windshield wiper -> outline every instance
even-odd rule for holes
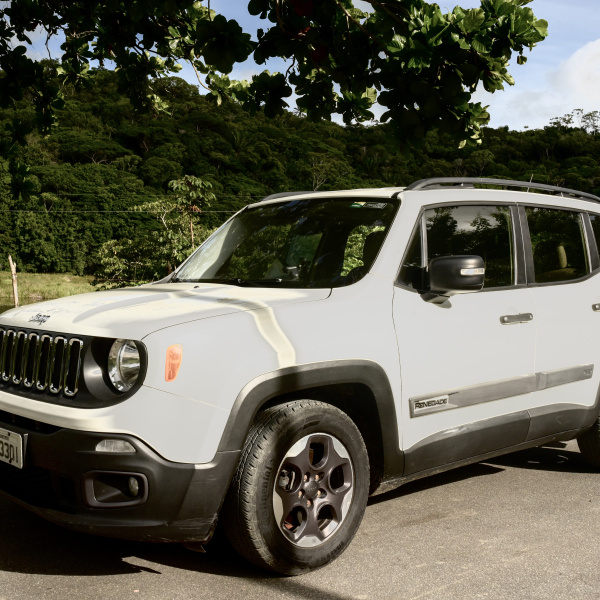
[[[226,285],[234,285],[242,287],[263,286],[267,286],[280,283],[284,280],[280,278],[260,279],[227,278],[201,278],[197,279],[172,279],[171,282],[181,282],[204,283],[218,283]]]
[[[280,284],[283,280],[280,278],[271,278],[269,279],[239,279],[239,285],[244,286],[262,286],[260,285],[268,286],[274,284]]]

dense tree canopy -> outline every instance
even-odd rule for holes
[[[260,111],[252,117],[234,102],[218,106],[192,86],[179,78],[165,78],[155,84],[155,92],[171,107],[168,114],[136,113],[129,99],[118,90],[118,74],[108,70],[96,70],[89,87],[64,87],[65,105],[59,112],[58,124],[46,137],[34,132],[28,136],[28,144],[18,148],[16,160],[29,164],[29,198],[16,199],[11,192],[5,151],[11,137],[6,128],[16,120],[33,125],[36,109],[30,96],[16,103],[14,108],[0,110],[0,270],[5,269],[8,253],[17,261],[19,270],[87,273],[126,281],[159,279],[191,252],[193,231],[195,244],[236,210],[270,193],[298,190],[325,190],[406,185],[421,178],[440,176],[475,176],[508,178],[554,184],[600,194],[600,114],[580,111],[556,119],[543,129],[518,132],[506,128],[486,129],[482,145],[458,149],[446,134],[431,130],[418,150],[397,139],[391,125],[343,127],[329,122],[316,123],[291,113],[268,119]]]
[[[491,93],[514,81],[507,69],[513,54],[521,65],[527,58],[522,54],[547,36],[547,22],[537,19],[527,5],[533,0],[482,0],[480,8],[467,10],[457,7],[445,14],[438,5],[420,0],[365,0],[371,9],[365,13],[354,6],[353,0],[249,0],[248,11],[265,21],[255,41],[238,23],[210,10],[210,0],[74,0],[66,3],[55,0],[13,0],[0,11],[0,68],[3,78],[0,87],[0,106],[5,108],[28,93],[34,100],[36,124],[43,133],[54,124],[57,109],[63,107],[61,85],[85,82],[91,75],[90,65],[116,66],[121,91],[127,94],[135,107],[163,107],[155,80],[179,70],[181,61],[190,61],[204,84],[218,101],[235,100],[253,112],[262,107],[266,116],[282,115],[293,89],[299,109],[312,119],[330,119],[332,114],[339,113],[347,124],[372,119],[371,106],[376,100],[385,110],[381,118],[392,123],[395,135],[404,140],[422,138],[434,128],[450,134],[460,144],[478,138],[480,127],[490,120],[484,107],[472,101],[472,94],[480,84]],[[48,66],[32,61],[26,54],[32,32],[41,26],[49,36],[64,35],[58,71],[59,80]],[[260,65],[273,56],[286,59],[289,67],[285,74],[264,72],[245,82],[230,81],[228,76],[234,65],[250,58]],[[29,128],[16,122],[11,129],[14,140],[22,140]],[[167,165],[155,161],[154,170],[159,171]],[[116,148],[108,146],[102,152],[113,155]]]

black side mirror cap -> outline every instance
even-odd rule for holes
[[[429,266],[429,295],[443,296],[448,297],[457,294],[475,292],[483,289],[485,274],[485,264],[482,257],[474,255],[444,256],[432,259]]]

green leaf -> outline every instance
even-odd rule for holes
[[[462,21],[463,30],[467,33],[471,33],[476,30],[480,28],[486,20],[486,16],[484,10],[480,8],[476,9],[471,9],[465,12],[465,15]]]
[[[367,17],[369,13],[363,11],[357,8],[349,8],[348,12],[354,19],[361,20],[367,18]]]
[[[248,4],[248,12],[252,15],[266,15],[266,12],[270,9],[268,0],[250,0]]]
[[[377,90],[374,88],[368,88],[361,96],[361,98],[365,99],[368,101],[369,105],[370,106],[376,102],[377,98]]]
[[[462,37],[458,36],[458,34],[453,34],[453,40],[455,35],[456,37],[455,41],[457,41],[461,49],[468,50],[472,49],[471,48],[471,47],[467,41]]]
[[[533,28],[541,35],[545,37],[548,35],[548,23],[546,20],[541,19],[537,20],[533,23]]]
[[[490,37],[486,36],[479,36],[474,38],[471,43],[473,48],[478,52],[482,54],[487,54],[490,50],[493,42]]]
[[[388,44],[387,49],[390,53],[394,54],[402,51],[406,44],[406,37],[396,34]]]
[[[494,5],[494,10],[498,16],[504,16],[509,14],[513,14],[515,11],[515,5],[511,1],[505,0],[495,0]]]

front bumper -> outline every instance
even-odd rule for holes
[[[0,493],[44,518],[63,526],[82,532],[132,540],[162,542],[206,542],[212,536],[220,509],[239,456],[238,451],[217,453],[210,463],[195,465],[176,463],[165,460],[134,436],[84,432],[52,427],[5,413],[0,413],[0,427],[22,435],[24,440],[24,465],[22,469],[0,462]],[[135,449],[135,453],[108,453],[95,451],[96,445],[103,439],[117,439],[129,442]],[[135,478],[141,489],[133,496],[126,487],[130,477]]]

